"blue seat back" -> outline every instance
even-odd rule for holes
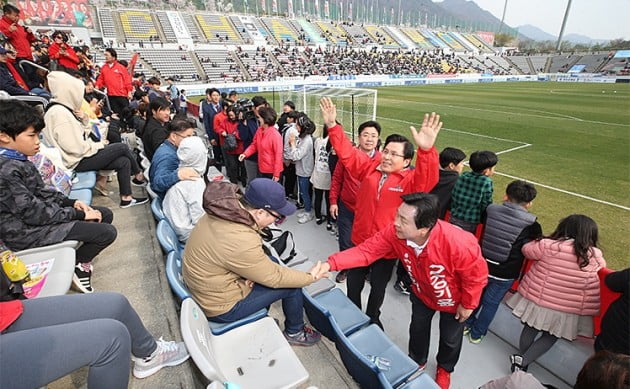
[[[154,217],[158,222],[166,218],[163,212],[162,205],[162,200],[158,197],[157,197],[152,200],[151,205],[151,209]]]
[[[303,289],[303,304],[305,312],[311,324],[317,330],[331,341],[336,342],[337,336],[332,326],[330,317],[331,315],[329,311],[307,292]]]
[[[175,232],[171,226],[166,219],[161,219],[158,223],[156,230],[157,237],[160,244],[166,255],[172,251],[180,251],[180,244],[177,237]]]
[[[182,263],[181,259],[179,255],[179,251],[175,250],[168,253],[166,263],[166,271],[167,279],[171,288],[173,292],[179,299],[181,301],[191,296],[190,292],[184,283],[181,269]]]

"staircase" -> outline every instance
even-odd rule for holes
[[[156,31],[157,31],[161,42],[168,42],[166,35],[163,30],[162,25],[160,21],[155,13],[150,13],[153,23],[156,27]]]
[[[239,67],[241,71],[242,74],[246,76],[247,81],[251,81],[252,77],[248,70],[246,68],[244,64],[236,53],[235,51],[229,51],[228,53]]]
[[[116,11],[112,10],[112,18],[116,33],[116,37],[119,42],[124,42],[126,41],[126,37],[120,20],[120,16],[118,11]]]
[[[526,61],[530,69],[531,74],[537,74],[537,72],[530,58],[528,57],[527,56]]]
[[[196,52],[188,51],[186,55],[190,58],[196,69],[198,74],[202,76],[202,79],[205,79],[206,74],[204,69],[200,62],[198,56],[194,53]]]

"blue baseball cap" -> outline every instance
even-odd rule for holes
[[[245,200],[252,206],[257,208],[276,211],[283,216],[289,216],[295,213],[296,209],[296,206],[286,200],[284,187],[279,183],[267,178],[256,178],[249,183],[245,192]]]

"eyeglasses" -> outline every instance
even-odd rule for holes
[[[58,40],[63,40],[63,37],[59,36],[57,36],[52,39],[56,40],[60,39]]]
[[[173,132],[173,134],[181,138],[187,138],[196,136],[195,134],[183,135],[176,133],[178,132]]]
[[[275,224],[281,224],[286,218],[285,216],[276,214],[266,209],[264,209],[267,213],[275,218]]]
[[[387,156],[396,157],[406,158],[404,155],[398,154],[387,149],[385,149],[381,152],[383,156]]]

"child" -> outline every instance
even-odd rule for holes
[[[483,254],[488,263],[489,273],[488,283],[484,290],[480,304],[466,322],[464,333],[468,335],[471,343],[478,344],[486,334],[489,326],[493,319],[500,303],[514,281],[519,276],[523,263],[524,257],[521,251],[522,246],[530,241],[539,237],[542,233],[540,225],[536,220],[536,216],[528,212],[537,193],[533,185],[524,181],[513,181],[507,187],[503,204],[492,204],[488,206],[486,225],[481,246]]]
[[[573,214],[563,219],[550,237],[530,242],[523,246],[522,251],[524,256],[534,261],[532,267],[525,275],[516,293],[507,301],[507,305],[512,308],[513,312],[524,324],[519,343],[519,354],[510,355],[512,370],[526,370],[529,365],[549,350],[560,337],[573,341],[579,335],[593,337],[593,317],[600,314],[600,287],[598,271],[607,265],[598,246],[598,227],[594,220],[584,215]]]
[[[304,205],[304,212],[298,215],[298,223],[302,224],[312,220],[312,203],[310,193],[310,179],[313,172],[314,166],[313,141],[311,136],[315,129],[315,124],[305,115],[301,115],[296,122],[296,127],[300,136],[296,138],[294,134],[289,135],[289,151],[287,156],[295,162],[295,167],[298,183],[299,193]]]
[[[321,208],[323,199],[325,200],[327,213],[330,207],[329,200],[329,193],[331,182],[331,175],[328,163],[329,159],[330,151],[332,147],[328,145],[328,127],[324,125],[322,136],[316,139],[314,148],[315,152],[315,167],[310,181],[313,185],[315,194],[315,199],[314,203],[316,223],[319,225],[326,221],[328,230],[332,229],[332,225],[329,216],[323,216]],[[306,222],[313,219],[313,214],[305,213]]]
[[[44,126],[44,121],[36,109],[23,102],[11,100],[0,101],[0,235],[9,248],[16,250],[53,244],[69,240],[82,241],[83,245],[76,250],[76,266],[73,278],[73,285],[82,293],[92,293],[93,289],[91,285],[92,259],[115,240],[117,232],[111,224],[114,214],[106,207],[91,207],[81,201],[69,199],[60,192],[46,187],[36,167],[26,158],[39,153],[39,134]]]
[[[474,234],[478,224],[482,221],[482,217],[485,213],[486,207],[492,203],[493,187],[491,177],[494,173],[498,158],[494,152],[488,151],[477,151],[472,154],[469,161],[472,172],[464,172],[458,179],[452,191],[451,214],[450,223],[458,226],[465,230]]]

